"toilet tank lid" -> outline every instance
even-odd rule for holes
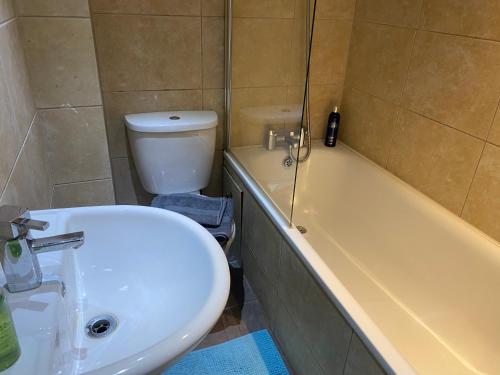
[[[135,114],[130,114],[125,116],[126,125],[128,129],[139,132],[150,132],[157,133],[180,132],[200,130],[210,129],[217,126],[217,114],[212,111],[174,111],[170,112],[159,112]]]

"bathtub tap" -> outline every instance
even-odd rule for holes
[[[265,147],[268,151],[272,151],[278,146],[285,146],[290,147],[294,149],[304,146],[304,142],[305,138],[304,130],[301,128],[296,130],[278,129],[269,129],[267,134]]]

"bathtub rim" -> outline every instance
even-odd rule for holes
[[[224,163],[236,174],[243,185],[252,195],[266,215],[272,222],[283,238],[298,257],[332,302],[385,371],[390,374],[417,374],[412,367],[385,336],[347,289],[324,262],[305,238],[296,228],[291,221],[285,217],[245,168],[230,151],[225,150],[224,155]]]

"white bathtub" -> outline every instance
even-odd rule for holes
[[[279,205],[284,214],[290,212],[293,189],[293,168],[286,170],[280,165],[286,154],[285,150],[267,151],[258,147],[235,148],[225,158],[259,202],[329,295],[388,371],[400,374],[500,374],[500,245],[496,242],[384,170],[342,144],[333,150],[316,143],[310,159],[299,168],[296,190],[293,223],[308,228],[303,236],[280,214],[270,198]]]

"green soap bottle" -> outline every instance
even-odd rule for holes
[[[0,287],[0,372],[12,366],[18,359],[21,353],[20,348],[11,315],[5,296],[5,293],[2,287]]]

